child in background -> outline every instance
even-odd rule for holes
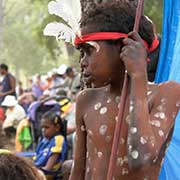
[[[35,160],[34,161],[35,165],[39,168],[46,171],[54,171],[58,170],[61,165],[60,161],[64,162],[64,156],[66,152],[66,147],[65,132],[65,128],[60,116],[55,113],[49,112],[48,112],[43,115],[41,123],[42,133],[43,137],[37,147]]]

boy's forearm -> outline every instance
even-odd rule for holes
[[[148,107],[147,92],[147,84],[146,75],[144,74],[145,75],[141,74],[143,75],[132,77],[131,78],[130,99],[130,103],[129,114],[130,116],[128,136],[128,149],[129,165],[133,168],[137,168],[151,160],[153,154],[149,154],[150,150],[150,145],[148,141],[148,137],[154,138],[154,134],[152,130],[152,128],[149,122],[150,116]],[[144,158],[146,154],[150,155],[146,158]]]

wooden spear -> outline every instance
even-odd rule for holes
[[[113,141],[111,153],[109,165],[108,169],[107,180],[112,180],[113,178],[113,173],[114,167],[116,163],[118,147],[119,147],[119,143],[121,132],[121,130],[123,126],[123,116],[125,105],[126,99],[128,92],[128,85],[129,83],[127,71],[126,70],[125,75],[121,96],[120,106],[119,109],[118,116],[118,120],[116,124]],[[134,31],[138,32],[139,30],[140,19],[143,12],[144,6],[144,0],[139,0],[138,3],[137,10],[136,8],[136,13],[135,22],[133,30]]]

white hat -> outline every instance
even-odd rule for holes
[[[62,66],[58,66],[60,67],[56,70],[58,70],[58,74],[61,75],[65,74],[66,70],[67,70],[67,66],[64,64],[60,65]]]
[[[7,95],[1,105],[4,106],[5,106],[9,107],[14,106],[18,104],[18,102],[15,97],[16,96],[9,95],[8,96]]]

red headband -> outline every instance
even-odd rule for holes
[[[80,44],[85,43],[89,41],[106,40],[117,40],[121,38],[127,38],[128,36],[128,34],[115,32],[99,32],[95,33],[91,33],[83,36],[77,37],[76,36],[75,42],[74,42],[76,46]],[[152,45],[149,49],[148,44],[145,40],[144,43],[144,44],[146,48],[149,52],[151,52],[155,50],[159,44],[159,41],[157,37],[155,37],[152,43]]]

